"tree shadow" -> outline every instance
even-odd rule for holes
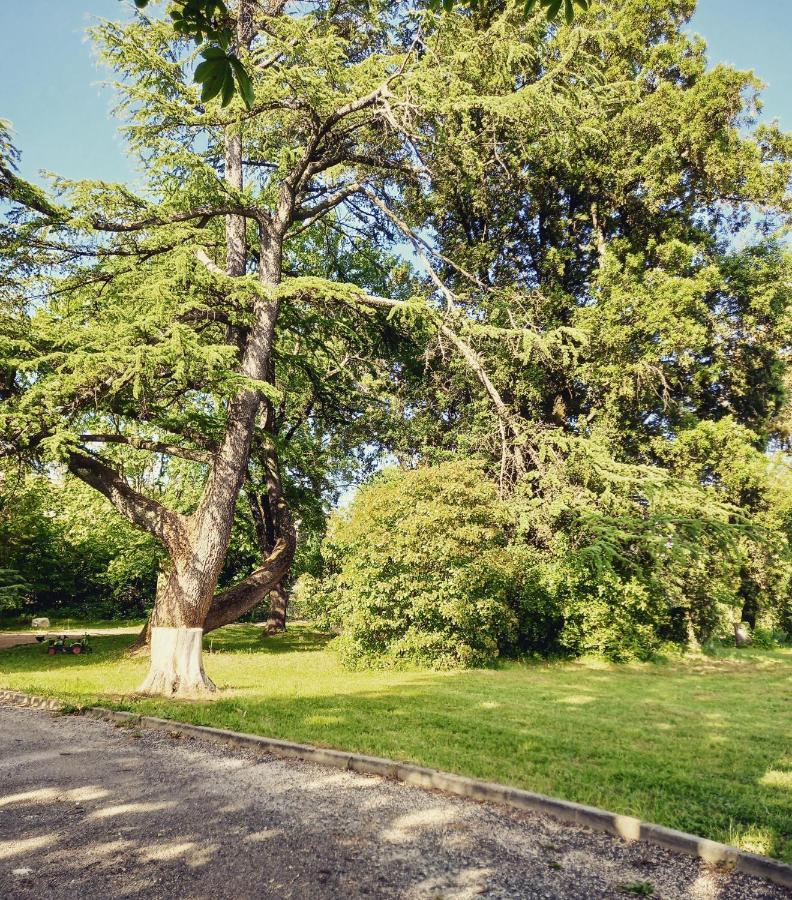
[[[260,628],[245,625],[214,632],[213,653],[229,687],[211,701],[178,702],[113,695],[103,688],[83,687],[84,695],[131,711],[414,762],[610,809],[727,842],[762,839],[753,849],[790,860],[792,854],[786,774],[792,763],[783,726],[790,657],[772,653],[729,660],[718,666],[711,660],[598,668],[585,665],[505,664],[497,670],[450,672],[344,672],[329,654],[312,659],[332,638],[299,625],[277,636],[262,638]],[[0,671],[39,673],[54,668],[78,667],[120,659],[130,637],[121,635],[97,638],[95,654],[83,657],[46,657],[37,646],[0,653]],[[222,657],[237,657],[222,666]],[[252,659],[247,670],[242,655]]]
[[[253,625],[234,625],[212,632],[204,637],[204,649],[211,652],[236,653],[246,653],[257,652],[265,654],[281,654],[318,651],[325,649],[328,643],[333,639],[333,635],[322,633],[300,625],[288,627],[287,631],[269,636],[262,627]]]

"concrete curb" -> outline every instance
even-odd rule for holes
[[[286,759],[296,759],[364,774],[381,776],[426,789],[433,789],[479,801],[503,804],[519,809],[544,814],[565,823],[583,826],[618,837],[628,842],[642,841],[770,881],[792,890],[792,865],[707,839],[597,808],[553,798],[523,790],[405,763],[227,730],[96,707],[81,710],[100,719],[113,722],[127,722],[138,726],[259,752]],[[23,706],[57,711],[64,709],[64,704],[54,699],[37,697],[14,691],[0,690],[0,700]]]

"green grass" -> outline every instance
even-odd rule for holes
[[[348,672],[341,668],[325,637],[296,626],[283,636],[262,640],[258,628],[236,625],[206,637],[206,670],[222,690],[217,699],[205,702],[174,702],[128,696],[142,679],[147,662],[122,657],[129,636],[97,637],[93,655],[47,657],[37,644],[0,652],[0,687],[59,697],[73,704],[102,704],[166,717],[412,761],[610,809],[792,861],[792,649],[732,651],[657,664],[611,665],[590,661],[571,663],[508,663],[497,669],[467,672],[385,671]]]

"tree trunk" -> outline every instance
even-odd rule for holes
[[[148,674],[138,693],[172,697],[192,697],[216,691],[215,686],[205,673],[202,663],[202,645],[203,629],[199,627],[163,627],[153,626],[151,630],[151,639],[150,648],[151,660]]]
[[[225,432],[211,462],[201,498],[177,544],[170,546],[171,566],[160,576],[151,624],[150,670],[140,692],[173,696],[195,695],[216,690],[205,674],[201,662],[201,640],[229,543],[236,502],[246,473],[261,396],[257,389],[245,388],[227,403]],[[258,296],[255,301],[253,322],[246,339],[239,335],[230,335],[242,350],[238,373],[253,381],[264,379],[271,368],[278,304],[276,300]],[[231,277],[244,277],[247,267],[247,233],[245,217],[236,213],[226,216],[226,274]],[[281,276],[283,235],[260,225],[259,278],[266,286],[278,285]],[[225,128],[225,179],[233,193],[243,190],[241,121]],[[235,49],[249,46],[253,35],[252,0],[240,0],[237,6]]]
[[[204,617],[212,599],[216,577],[212,563],[214,554],[192,541],[187,551],[159,576],[154,610],[150,622],[150,664],[148,673],[138,693],[182,697],[214,692],[215,687],[203,670],[201,655]],[[210,557],[210,566],[201,565],[206,556]]]
[[[142,656],[148,653],[151,636],[151,619],[150,616],[135,640],[127,649],[126,653],[130,656]]]
[[[268,619],[266,625],[266,634],[272,635],[286,630],[286,617],[288,601],[288,593],[282,582],[269,594],[270,602],[270,610]]]

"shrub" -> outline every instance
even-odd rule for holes
[[[337,626],[342,630],[337,646],[346,665],[418,663],[441,668],[487,665],[502,653],[516,648],[519,636],[520,585],[525,561],[510,545],[511,515],[480,466],[469,462],[450,462],[409,471],[389,470],[358,492],[349,510],[332,521],[325,550],[331,572],[321,581],[302,586],[298,595],[313,594],[313,607],[327,627]]]
[[[667,474],[658,468],[617,463],[591,442],[576,441],[550,461],[540,476],[525,477],[508,501],[500,500],[496,486],[481,465],[457,460],[407,471],[389,470],[359,492],[350,508],[333,521],[323,550],[326,567],[322,577],[302,581],[296,593],[302,610],[325,627],[342,632],[337,645],[348,666],[412,662],[441,667],[484,665],[505,654],[529,653],[603,656],[616,661],[648,658],[657,653],[731,637],[731,624],[750,598],[771,628],[784,624],[766,597],[787,589],[789,564],[785,559],[786,538],[750,521],[713,488]]]

